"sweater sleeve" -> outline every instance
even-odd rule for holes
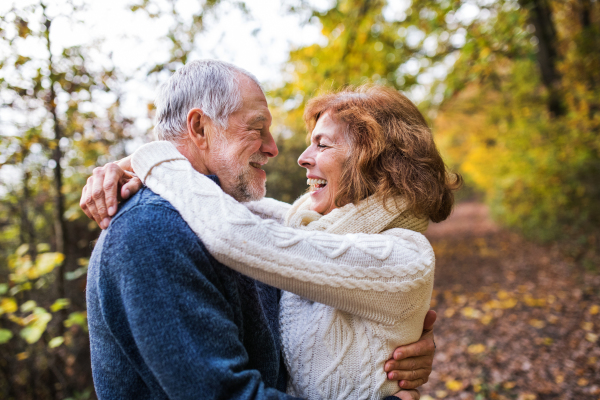
[[[135,171],[149,188],[172,204],[217,260],[239,272],[276,287],[353,314],[385,324],[392,324],[409,316],[429,302],[432,288],[435,259],[433,251],[427,239],[419,233],[403,229],[393,229],[381,235],[356,234],[338,235],[319,232],[299,230],[283,226],[271,219],[261,219],[221,190],[219,186],[193,169],[190,163],[169,142],[154,142],[143,146],[134,154],[132,164]]]

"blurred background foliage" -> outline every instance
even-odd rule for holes
[[[280,155],[268,164],[268,195],[291,203],[305,189],[305,173],[295,162],[307,144],[302,115],[305,102],[319,92],[372,82],[392,86],[414,98],[430,122],[437,142],[450,168],[464,175],[467,185],[463,195],[487,202],[498,222],[540,241],[559,240],[576,261],[592,269],[598,262],[600,205],[600,4],[594,0],[414,0],[393,8],[384,0],[336,0],[323,10],[304,0],[285,0],[286,10],[322,27],[323,42],[291,49],[282,69],[283,81],[267,91]],[[87,263],[98,228],[85,217],[77,205],[81,190],[93,168],[127,155],[127,143],[151,140],[151,132],[140,132],[121,110],[122,86],[129,78],[113,64],[109,55],[97,63],[98,44],[60,48],[51,42],[52,22],[58,15],[48,15],[46,5],[42,2],[14,9],[0,17],[0,108],[10,110],[11,120],[3,121],[0,136],[0,198],[0,399],[80,399],[93,397],[86,327],[84,293]],[[206,0],[194,15],[180,16],[176,10],[177,0],[169,0],[171,23],[168,35],[171,56],[167,62],[147,63],[146,78],[158,85],[190,58],[206,28],[205,17],[219,15],[220,6],[226,3],[248,13],[243,1]],[[155,0],[144,0],[131,4],[131,12],[162,18]],[[69,2],[60,10],[74,20],[86,2]],[[22,55],[23,43],[36,47],[35,57]]]

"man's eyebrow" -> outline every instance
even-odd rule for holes
[[[262,115],[257,115],[248,122],[249,125],[252,125],[257,123],[266,121],[267,120],[266,116]]]

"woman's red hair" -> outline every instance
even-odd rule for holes
[[[351,148],[349,157],[343,168],[339,191],[335,198],[336,206],[357,202],[373,195],[381,195],[384,200],[389,197],[402,196],[407,200],[409,209],[417,216],[426,216],[436,223],[445,220],[450,214],[454,200],[453,191],[460,187],[463,179],[458,175],[449,173],[438,151],[424,117],[411,101],[394,89],[375,85],[366,85],[355,88],[349,87],[335,93],[324,94],[311,99],[305,108],[304,117],[309,133],[313,130],[319,117],[328,111],[334,120],[345,126],[345,133]]]

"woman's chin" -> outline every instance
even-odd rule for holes
[[[311,191],[310,193],[311,197],[311,210],[323,215],[327,214],[330,210],[331,206],[331,200],[327,194],[327,187],[325,187],[320,189]]]

